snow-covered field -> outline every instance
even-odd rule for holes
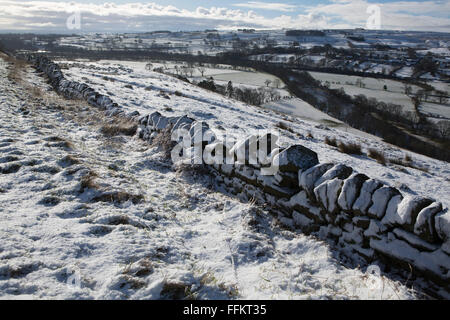
[[[414,111],[414,104],[412,98],[405,93],[405,84],[401,82],[392,80],[385,79],[367,78],[352,76],[314,72],[310,72],[311,76],[322,82],[322,84],[328,83],[331,89],[338,89],[343,88],[346,93],[351,96],[364,95],[368,98],[374,98],[387,104],[391,103],[403,106],[403,111]],[[438,90],[446,92],[448,91],[448,83],[436,82],[427,82]],[[438,108],[441,112],[437,113],[445,118],[448,107],[434,103],[433,106],[435,112]],[[408,85],[411,89],[412,94],[422,89],[415,85]],[[425,112],[428,113],[429,106],[424,106]]]
[[[442,105],[434,103],[424,102],[420,105],[419,109],[423,114],[429,115],[433,117],[441,118],[450,119],[450,106],[448,105]]]
[[[78,101],[68,102],[47,91],[47,85],[35,74],[25,77],[24,83],[15,84],[6,78],[7,64],[0,59],[0,215],[0,299],[141,299],[182,298],[217,299],[338,299],[344,298],[409,299],[416,296],[391,275],[371,276],[355,266],[343,265],[336,251],[326,243],[311,237],[285,230],[266,212],[251,203],[244,203],[206,186],[212,182],[207,178],[176,171],[165,160],[157,147],[152,147],[135,137],[103,135],[100,129],[109,121],[101,112]],[[73,68],[65,73],[72,79],[88,82],[97,90],[111,95],[114,100],[126,109],[149,113],[156,110],[169,114],[185,114],[207,121],[217,133],[223,131],[240,138],[254,129],[270,128],[280,121],[288,123],[299,135],[283,132],[285,143],[300,143],[318,152],[321,161],[339,161],[369,175],[393,184],[405,184],[416,192],[435,197],[448,205],[450,167],[446,163],[413,154],[414,161],[428,168],[429,174],[411,168],[405,173],[393,167],[384,167],[366,157],[354,157],[342,154],[322,143],[323,137],[332,135],[344,140],[360,141],[364,147],[376,147],[396,157],[402,157],[404,152],[375,140],[366,139],[337,129],[320,129],[315,123],[281,115],[233,101],[164,75],[147,71],[125,72],[119,70],[113,81],[104,80],[90,69]],[[44,90],[37,93],[29,89],[38,85]],[[315,138],[303,138],[309,131]],[[173,95],[175,91],[183,92],[183,96]]]
[[[272,75],[254,71],[235,70],[231,65],[218,65],[215,67],[210,67],[206,66],[202,67],[191,67],[192,74],[188,72],[188,78],[199,81],[211,77],[220,83],[232,81],[234,85],[240,85],[252,87],[257,87],[266,86],[265,80],[270,80],[269,87],[276,88],[276,79],[278,79],[279,83],[278,87],[281,88],[285,86],[283,82],[278,78]],[[168,61],[163,63],[159,62],[150,62],[153,68],[163,67],[166,73],[172,74],[183,73],[183,67],[188,68],[188,64],[181,62],[172,62]],[[126,62],[102,60],[98,62],[104,66],[108,66],[116,64],[126,65],[128,68],[132,68],[136,71],[145,72],[147,62]],[[178,71],[174,68],[178,66]]]
[[[311,76],[320,81],[324,82],[328,81],[332,84],[339,85],[344,85],[359,86],[357,82],[359,80],[361,80],[364,88],[373,90],[378,91],[385,91],[384,87],[386,84],[387,91],[391,92],[400,93],[405,93],[405,84],[402,82],[393,80],[363,77],[344,75],[335,74],[318,72],[309,72]],[[415,85],[411,85],[412,92],[414,93],[421,89],[421,88]]]

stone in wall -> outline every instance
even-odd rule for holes
[[[450,211],[447,210],[449,209],[445,209],[445,210],[439,213],[435,216],[435,228],[437,235],[441,241],[445,242],[450,240]]]
[[[317,153],[311,150],[300,145],[293,145],[280,152],[279,154],[274,157],[274,162],[278,163],[279,170],[283,172],[292,172],[296,174],[300,171],[308,170],[310,168],[318,164],[319,163]]]
[[[375,179],[370,179],[365,181],[361,189],[360,194],[353,205],[352,209],[354,214],[359,215],[366,215],[368,210],[373,203],[372,198],[373,193],[382,186],[381,182]]]
[[[414,233],[422,239],[431,243],[434,243],[439,241],[437,233],[435,227],[435,218],[436,214],[442,211],[442,204],[439,202],[434,202],[421,210],[418,215],[414,227]]]
[[[406,195],[403,199],[398,205],[396,210],[390,211],[388,215],[386,215],[382,221],[385,225],[390,226],[399,226],[408,231],[414,232],[414,226],[417,217],[420,211],[432,203],[434,200],[417,196],[410,195]]]
[[[317,180],[326,172],[334,166],[330,163],[319,164],[314,166],[307,170],[303,171],[299,171],[299,185],[302,189],[306,191],[307,194],[315,200],[314,195],[314,187]]]
[[[339,179],[343,180],[349,177],[352,173],[353,169],[345,165],[341,164],[337,164],[328,170],[316,181],[314,186],[316,187],[326,181],[331,180],[335,178],[339,178]]]
[[[303,190],[298,193],[292,196],[288,201],[283,204],[283,206],[289,208],[298,212],[299,213],[304,215],[310,219],[314,220],[316,224],[321,224],[325,223],[324,215],[322,209],[312,203],[307,194],[306,191]]]
[[[372,204],[367,213],[368,217],[376,218],[381,220],[385,214],[388,204],[392,197],[396,196],[401,194],[397,189],[387,186],[383,186],[375,191],[372,196]]]
[[[341,209],[348,211],[352,209],[353,205],[357,198],[360,194],[361,189],[365,181],[369,179],[366,175],[358,173],[353,173],[348,179],[344,180],[344,184],[343,184],[341,192],[338,199],[338,203]]]

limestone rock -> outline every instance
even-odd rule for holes
[[[278,164],[279,170],[285,172],[293,172],[297,174],[300,170],[303,171],[308,169],[318,164],[319,163],[317,153],[311,150],[300,145],[294,145],[287,148],[274,157],[273,162],[274,163]]]
[[[372,196],[372,204],[367,213],[371,217],[382,219],[386,212],[387,207],[390,200],[395,196],[401,193],[396,189],[388,186],[384,186],[375,191]]]
[[[419,196],[407,195],[398,205],[397,210],[390,210],[382,221],[382,222],[388,226],[400,226],[404,229],[408,231],[413,232],[416,219],[420,211],[432,203],[432,199],[420,197]]]
[[[435,216],[435,229],[437,234],[439,238],[440,239],[445,242],[446,241],[450,240],[450,211],[447,210],[449,209],[445,209],[445,210]]]
[[[342,190],[339,196],[338,201],[339,206],[344,210],[351,210],[353,205],[360,193],[360,191],[364,182],[369,179],[366,175],[358,173],[353,173],[348,179],[344,180],[344,183],[342,187]]]
[[[314,191],[315,182],[326,172],[333,167],[333,164],[329,163],[323,163],[325,164],[320,164],[316,165],[305,171],[299,172],[299,183],[300,187],[304,189],[310,196],[314,194],[313,189]]]
[[[315,187],[316,187],[321,184],[325,181],[331,180],[335,178],[344,179],[348,178],[351,174],[353,170],[353,169],[349,167],[342,164],[338,164],[336,165],[335,165],[323,174],[315,183]]]
[[[373,179],[369,179],[363,183],[359,196],[353,205],[352,209],[354,214],[361,215],[366,215],[369,208],[372,204],[372,196],[375,191],[383,185],[380,181]]]
[[[442,204],[438,202],[435,202],[421,210],[418,215],[414,227],[414,233],[422,239],[432,243],[438,241],[438,237],[435,228],[435,215],[442,211]]]

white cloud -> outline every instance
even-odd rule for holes
[[[308,28],[312,29],[365,27],[368,16],[366,9],[371,4],[366,0],[333,0],[328,4],[316,5],[305,7],[302,14],[283,14],[274,18],[266,17],[251,10],[245,11],[238,9],[221,8],[213,7],[209,8],[199,7],[194,10],[181,9],[170,5],[161,5],[154,3],[136,3],[118,4],[112,3],[96,4],[65,2],[6,0],[0,0],[0,31],[74,32],[66,29],[66,21],[75,9],[81,11],[81,32],[104,31],[118,32],[122,31],[183,30],[199,30],[208,28],[219,28],[230,29],[238,27],[265,28]],[[399,1],[380,5],[382,29],[450,31],[450,19],[447,14],[450,10],[450,1],[429,0],[424,2],[411,2]],[[288,4],[275,3],[263,3],[266,8],[272,7],[288,13],[291,8]],[[258,3],[263,6],[262,2],[255,1],[240,4]]]
[[[450,20],[447,13],[450,12],[450,0],[443,1],[420,1],[412,2],[400,1],[388,3],[378,4],[381,10],[381,29],[408,30],[417,30],[450,31]],[[306,8],[306,12],[313,14],[324,15],[335,18],[338,22],[353,26],[364,27],[368,16],[364,14],[368,6],[374,4],[364,0],[332,0],[331,4],[311,6]]]
[[[251,2],[233,4],[233,6],[248,8],[260,9],[269,10],[273,10],[286,12],[290,12],[294,11],[297,7],[298,6],[280,3],[270,3],[255,1],[249,1]]]

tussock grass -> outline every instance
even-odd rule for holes
[[[103,202],[116,203],[121,204],[130,201],[134,204],[136,204],[144,200],[144,196],[140,195],[132,194],[125,191],[114,191],[112,192],[107,192],[103,194],[97,196],[92,199],[92,202]]]
[[[7,62],[11,64],[10,65],[7,76],[9,80],[16,82],[20,82],[23,80],[22,76],[22,72],[27,65],[27,62],[15,58],[10,56],[8,56],[3,59]]]
[[[429,173],[429,170],[426,168],[415,165],[411,156],[409,155],[404,155],[406,156],[402,159],[397,159],[393,158],[389,159],[389,162],[393,164],[395,164],[399,166],[412,168],[426,173]]]
[[[207,167],[208,166],[206,166],[202,164],[177,164],[176,169],[177,174],[182,175],[188,174],[194,177],[199,176],[209,176],[211,173]]]
[[[377,150],[373,148],[370,148],[368,151],[368,156],[373,159],[377,161],[379,163],[383,165],[386,165],[387,160],[386,159],[384,153]]]
[[[101,126],[100,131],[104,136],[108,137],[112,137],[120,135],[131,136],[132,136],[136,133],[137,129],[137,124],[133,122],[129,121],[125,119],[116,119],[110,124],[105,124]]]
[[[164,156],[167,160],[171,158],[171,152],[176,143],[175,141],[172,141],[172,126],[167,126],[167,128],[166,128],[157,134],[152,141],[151,144],[152,147],[158,147],[164,152]]]
[[[326,138],[325,136],[324,143],[331,146],[336,147],[338,146],[337,143],[336,137],[335,139],[334,137],[332,138],[327,136]]]
[[[162,289],[161,293],[161,297],[164,299],[171,300],[182,300],[189,296],[190,290],[190,286],[187,284],[179,282],[165,282]]]
[[[350,142],[350,143],[339,142],[338,147],[338,149],[340,152],[352,155],[362,155],[361,146],[360,144]]]
[[[82,177],[81,182],[81,193],[85,191],[87,189],[92,189],[97,190],[100,188],[98,184],[95,181],[96,178],[98,178],[98,174],[93,171],[88,171],[90,172],[86,175]]]
[[[275,126],[280,129],[283,130],[293,133],[294,133],[294,130],[287,124],[281,121],[279,122],[275,125]]]

